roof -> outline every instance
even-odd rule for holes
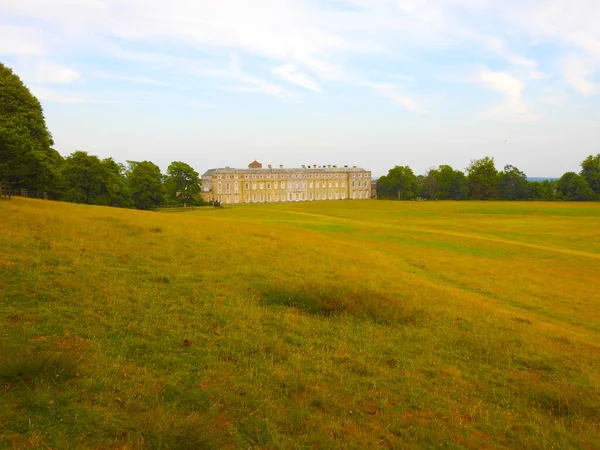
[[[366,172],[365,169],[358,167],[323,167],[321,166],[316,168],[312,167],[300,168],[242,168],[244,169],[236,168],[231,168],[227,167],[223,168],[216,168],[207,170],[202,176],[211,176],[215,174],[249,173],[261,174],[284,173],[302,172],[307,173],[338,173],[361,172]]]

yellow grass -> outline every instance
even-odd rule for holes
[[[191,212],[162,214],[14,198],[0,203],[0,364],[0,446],[74,448],[333,448],[420,447],[481,448],[591,448],[597,445],[600,409],[600,204],[480,202],[401,202],[359,201],[237,206],[223,209],[199,208]]]

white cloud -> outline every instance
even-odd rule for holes
[[[0,24],[0,55],[35,56],[43,55],[46,51],[39,37],[39,33],[35,29],[26,27]]]
[[[26,67],[23,73],[23,77],[26,81],[34,83],[53,83],[66,84],[74,82],[80,79],[82,77],[76,72],[69,68],[47,60],[41,60],[31,67]]]
[[[389,100],[402,106],[407,110],[413,112],[424,112],[424,110],[420,107],[416,101],[409,96],[399,92],[399,87],[393,84],[383,83],[363,82],[362,85],[367,86],[375,90],[380,96]]]
[[[597,64],[589,58],[583,58],[575,56],[570,56],[565,58],[561,62],[561,70],[566,82],[580,93],[586,96],[591,96],[600,92],[600,85],[589,80],[593,75]]]
[[[113,103],[112,101],[101,99],[95,99],[73,94],[66,92],[48,88],[43,86],[35,85],[31,85],[29,88],[33,94],[38,100],[47,102],[68,104],[87,103],[93,103],[97,104],[102,103]]]
[[[486,70],[479,73],[477,80],[489,88],[501,93],[504,97],[504,102],[496,106],[486,114],[487,117],[497,119],[511,119],[525,122],[540,119],[539,115],[533,114],[525,104],[522,98],[525,86],[523,82],[509,73]]]
[[[300,72],[294,65],[290,64],[286,64],[273,69],[273,73],[290,83],[297,85],[307,90],[317,93],[321,93],[322,90],[318,84],[304,73]]]

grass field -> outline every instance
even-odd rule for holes
[[[198,208],[192,212],[164,214],[15,198],[0,202],[0,448],[417,448],[600,448],[600,204],[479,202],[403,202],[359,201],[237,206],[223,209]]]

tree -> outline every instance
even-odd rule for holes
[[[503,172],[499,173],[499,190],[500,196],[504,199],[511,200],[526,199],[529,195],[529,183],[525,174],[517,168],[511,165],[506,165]]]
[[[167,176],[165,180],[165,190],[169,203],[185,203],[189,204],[198,200],[198,195],[200,192],[200,181],[199,174],[190,166],[183,162],[175,161],[170,164],[167,170]]]
[[[590,187],[587,181],[584,177],[573,172],[567,172],[557,181],[557,193],[562,197],[568,200],[577,201],[586,201],[593,200],[595,196],[594,192]]]
[[[38,190],[46,190],[54,181],[56,173],[53,169],[53,163],[56,159],[55,151],[51,148],[53,140],[46,126],[42,108],[39,102],[11,69],[0,63],[0,180],[8,181],[16,187]]]
[[[438,193],[438,188],[440,177],[440,173],[438,169],[431,168],[425,177],[419,177],[419,183],[421,187],[421,195],[426,198],[431,199],[437,199],[439,194]]]
[[[108,201],[110,206],[121,207],[131,207],[133,202],[127,181],[125,177],[126,168],[123,164],[117,163],[110,157],[101,161],[102,165],[106,168],[106,179],[105,183]]]
[[[484,157],[484,158],[472,161],[467,170],[469,186],[471,197],[474,199],[486,199],[498,197],[498,186],[499,176],[495,166],[494,159],[489,157]]]
[[[452,179],[450,190],[450,198],[456,200],[464,200],[468,198],[469,194],[469,189],[468,180],[464,173],[460,171],[456,170],[453,174]]]
[[[538,200],[542,200],[547,201],[554,200],[556,196],[556,186],[557,182],[554,180],[545,180],[541,181],[529,182],[529,194],[531,199]]]
[[[129,165],[127,173],[127,179],[133,202],[136,208],[146,210],[159,206],[164,202],[164,189],[162,181],[162,175],[159,167],[150,161],[135,162],[137,161],[127,161]]]
[[[600,195],[600,154],[595,156],[589,155],[581,164],[582,170],[580,175],[584,177],[590,187],[596,194]]]
[[[378,180],[377,187],[378,198],[404,200],[413,199],[420,195],[420,187],[417,178],[411,168],[407,166],[396,166],[392,169],[390,169],[387,175],[382,177]]]
[[[439,173],[437,185],[437,198],[441,200],[449,199],[460,200],[468,198],[468,185],[466,177],[462,172],[455,170],[450,165],[440,165],[438,171]]]
[[[63,199],[67,201],[90,204],[124,207],[132,206],[132,201],[124,175],[124,166],[115,162],[111,157],[101,160],[96,156],[83,151],[76,151],[65,159],[61,169],[63,194]]]
[[[63,199],[67,201],[79,203],[105,205],[109,204],[107,197],[106,183],[108,176],[107,169],[96,155],[90,155],[84,151],[76,151],[67,157],[64,162],[61,169],[64,190]]]

